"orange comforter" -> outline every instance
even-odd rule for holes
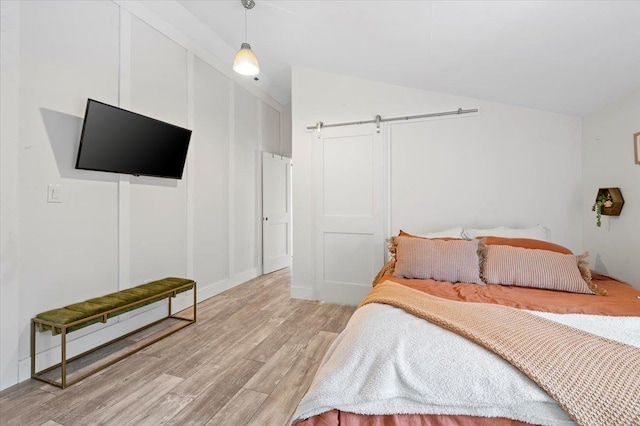
[[[531,288],[496,285],[483,285],[459,283],[455,284],[430,280],[405,279],[389,275],[385,275],[380,281],[390,280],[433,295],[451,300],[499,304],[529,310],[556,313],[572,313],[615,316],[640,316],[640,291],[632,287],[604,275],[594,274],[592,280],[600,288],[606,289],[608,294],[602,296],[572,293]]]

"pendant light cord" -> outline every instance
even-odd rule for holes
[[[248,39],[247,34],[247,10],[246,8],[244,9],[245,13],[245,37],[244,42],[247,42]]]

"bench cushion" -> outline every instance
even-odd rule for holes
[[[88,300],[38,314],[35,318],[60,325],[65,325],[134,303],[150,298],[144,302],[110,313],[108,317],[113,317],[148,304],[170,297],[171,293],[154,298],[152,297],[194,282],[193,280],[173,277],[167,278]],[[100,317],[91,319],[68,328],[67,333],[101,321]],[[39,324],[41,331],[53,327],[43,324]],[[60,333],[60,328],[54,328],[54,334]],[[179,292],[186,291],[190,288],[179,290]]]

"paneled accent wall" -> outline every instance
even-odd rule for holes
[[[197,281],[200,301],[261,274],[261,152],[265,146],[279,154],[284,154],[282,106],[226,67],[220,66],[220,61],[137,2],[89,1],[54,1],[2,2],[2,196],[3,227],[0,231],[2,245],[1,354],[2,389],[29,376],[29,320],[38,313],[167,276],[187,276]],[[87,97],[194,130],[182,180],[129,176],[74,169]],[[165,308],[150,307],[70,334],[69,349],[72,355],[163,315]],[[39,369],[59,360],[59,337],[43,337],[39,342],[37,358]],[[62,186],[62,203],[47,203],[47,187],[50,183]],[[6,109],[5,92],[9,97],[11,110]],[[175,303],[178,309],[188,295]]]

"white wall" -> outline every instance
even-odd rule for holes
[[[291,158],[292,156],[292,125],[291,121],[292,119],[292,107],[291,102],[283,107],[282,115],[283,121],[282,127],[283,131],[283,144],[282,155]]]
[[[262,142],[262,150],[266,152],[272,153],[283,154],[283,149],[284,137],[281,136],[281,117],[284,113],[282,113],[267,105],[262,105],[260,117],[261,117],[261,133],[265,139]]]
[[[34,2],[2,2],[2,137],[1,142],[2,210],[1,337],[1,388],[9,386],[29,376],[29,322],[35,314],[167,276],[185,276],[197,280],[199,301],[261,274],[260,154],[261,146],[282,147],[282,106],[251,86],[251,80],[234,75],[230,68],[220,68],[208,53],[137,3],[38,1]],[[183,180],[127,176],[74,169],[86,99],[91,98],[194,129]],[[70,355],[165,314],[164,304],[114,318],[106,325],[91,326],[70,335]],[[38,369],[59,361],[59,339],[43,333],[38,336]],[[47,203],[47,184],[62,186],[62,203]],[[175,306],[186,306],[190,300],[187,294]]]
[[[474,115],[385,124],[383,130],[387,146],[386,153],[378,167],[391,170],[387,173],[386,222],[387,233],[394,234],[401,228],[409,232],[436,230],[454,226],[530,226],[540,223],[550,228],[553,240],[575,251],[582,250],[581,227],[581,119],[574,117],[458,96],[417,90],[294,67],[292,75],[292,132],[295,173],[293,193],[294,255],[292,293],[294,297],[313,298],[318,296],[314,275],[315,242],[314,233],[314,183],[319,178],[313,174],[313,146],[319,142],[314,134],[304,129],[320,120],[326,123],[372,119],[378,113],[384,118],[479,107],[481,113]]]
[[[640,131],[640,89],[613,102],[585,118],[583,124],[583,201],[581,207],[583,222],[584,248],[590,252],[591,265],[596,271],[613,276],[640,289],[640,264],[638,260],[640,256],[640,165],[634,164],[633,134]],[[595,214],[591,209],[600,187],[619,187],[625,200],[620,216],[616,217],[602,216],[602,228],[597,228]]]

